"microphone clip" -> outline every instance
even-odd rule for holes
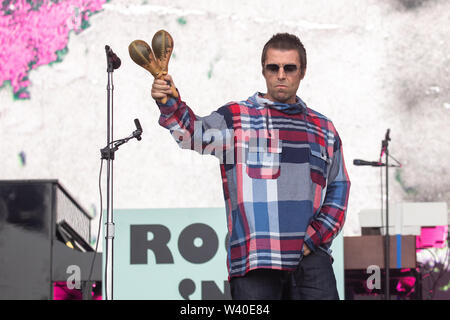
[[[139,142],[142,139],[141,134],[142,136],[142,131],[138,130],[134,130],[132,134],[133,138],[136,138]]]
[[[137,128],[131,135],[125,138],[117,140],[110,142],[110,144],[100,150],[101,152],[101,159],[110,160],[114,160],[115,158],[115,152],[118,150],[119,146],[120,146],[126,143],[130,140],[134,138],[135,138],[139,141],[142,139],[141,136],[143,132],[142,127],[141,127],[138,119],[135,119],[135,123]]]

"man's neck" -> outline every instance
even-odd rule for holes
[[[287,100],[289,101],[280,101],[273,98],[266,93],[267,94],[263,94],[263,98],[264,98],[273,102],[278,103],[290,104],[294,104],[298,101],[297,100],[296,96],[295,96],[291,98]]]

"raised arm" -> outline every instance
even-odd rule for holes
[[[164,79],[155,79],[152,86],[152,96],[156,101],[161,113],[159,120],[159,124],[170,131],[173,137],[181,148],[194,150],[202,154],[212,154],[223,160],[224,154],[223,150],[231,150],[233,140],[231,126],[232,128],[231,115],[226,106],[220,108],[209,115],[204,117],[199,117],[187,106],[185,102],[181,100],[181,96],[178,91],[178,99],[171,96],[171,86],[165,81],[168,81],[175,87],[172,77],[167,74]],[[168,98],[165,104],[161,102],[164,97]]]

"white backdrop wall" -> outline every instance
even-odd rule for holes
[[[449,163],[450,153],[450,55],[449,0],[390,0],[338,1],[314,0],[254,1],[112,0],[103,6],[104,10],[90,17],[90,26],[78,34],[70,33],[68,51],[60,63],[40,67],[30,72],[30,100],[14,100],[10,86],[0,88],[0,159],[2,164],[0,179],[58,179],[95,217],[93,231],[97,228],[99,206],[98,175],[100,164],[100,150],[106,143],[106,64],[104,45],[109,44],[122,60],[122,66],[114,72],[114,138],[125,137],[134,130],[133,119],[139,118],[144,130],[142,142],[133,141],[119,148],[114,163],[115,208],[224,207],[218,160],[180,149],[167,131],[158,125],[159,110],[149,94],[153,77],[129,58],[127,45],[136,38],[149,42],[158,29],[170,31],[176,46],[168,69],[184,99],[200,117],[206,115],[228,102],[245,99],[257,91],[265,92],[265,83],[261,74],[260,57],[263,45],[276,32],[289,32],[298,35],[306,47],[308,58],[307,72],[298,93],[309,106],[332,119],[343,141],[345,159],[352,184],[344,236],[361,234],[357,213],[364,208],[380,208],[380,169],[352,166],[352,159],[378,160],[382,140],[387,128],[391,129],[391,154],[404,164],[401,170],[391,171],[390,201],[450,201]],[[21,152],[27,156],[25,166],[17,158]]]

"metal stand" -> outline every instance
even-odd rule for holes
[[[114,154],[118,149],[118,147],[133,138],[141,141],[141,135],[143,131],[138,119],[134,120],[137,129],[129,137],[119,140],[113,141],[113,93],[114,89],[113,80],[113,70],[119,68],[121,63],[120,59],[116,56],[109,46],[105,46],[107,61],[108,84],[107,85],[107,146],[101,149],[101,159],[107,160],[107,221],[105,224],[106,254],[105,263],[105,300],[113,300],[113,265],[114,261],[113,256],[114,251],[113,242],[115,233],[114,229],[113,214],[113,166]]]
[[[390,301],[390,289],[389,285],[390,281],[389,269],[390,265],[390,247],[389,224],[389,167],[401,167],[401,163],[389,154],[389,141],[391,140],[389,135],[390,133],[390,129],[387,129],[385,136],[385,138],[382,142],[382,147],[379,161],[367,161],[358,159],[354,159],[353,164],[359,166],[368,166],[379,167],[386,166],[386,194],[385,227],[385,240],[384,244],[385,264],[385,299]],[[397,162],[397,165],[393,165],[389,164],[389,156]],[[381,162],[383,154],[385,154],[385,163]]]
[[[390,136],[390,129],[387,129],[385,136],[385,138],[382,142],[382,148],[381,152],[380,161],[384,152],[385,156],[385,164],[382,165],[386,167],[386,177],[385,175],[386,183],[386,198],[385,221],[385,241],[384,245],[385,261],[385,300],[390,300],[390,245],[389,222],[389,167],[401,167],[401,163],[391,156],[389,152],[389,141],[391,141]],[[389,157],[391,157],[396,161],[398,165],[389,165]]]
[[[385,152],[386,182],[386,202],[385,219],[386,223],[385,230],[385,286],[385,299],[390,301],[390,276],[389,272],[390,266],[390,247],[389,224],[389,166],[389,151],[388,147],[390,139],[389,134],[391,129],[387,129],[386,135],[385,136],[385,140],[382,141],[382,153]]]
[[[104,157],[107,161],[107,221],[105,225],[106,235],[105,234],[106,244],[106,253],[105,276],[105,300],[113,300],[113,246],[114,234],[113,211],[113,167],[114,153],[109,152],[106,154],[102,151],[102,160]],[[107,144],[108,152],[113,139],[113,93],[114,89],[113,80],[114,62],[111,55],[109,53],[109,47],[106,46],[108,80],[107,89]]]

